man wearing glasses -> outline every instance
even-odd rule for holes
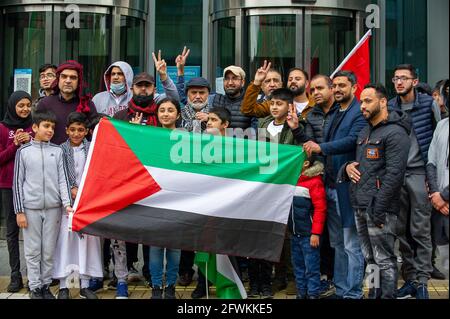
[[[45,97],[50,96],[53,92],[51,88],[51,86],[56,77],[56,72],[57,66],[56,66],[52,64],[43,64],[39,69],[39,81],[40,87],[39,92],[39,96],[34,102],[32,106],[32,108],[33,112],[36,108],[38,103]]]
[[[411,145],[408,158],[406,173],[400,195],[400,209],[397,226],[397,236],[400,242],[400,251],[403,259],[402,272],[405,283],[397,292],[397,299],[403,299],[414,297],[418,299],[429,299],[427,285],[432,270],[431,257],[432,248],[431,239],[431,207],[426,186],[427,179],[425,166],[428,161],[428,152],[435,127],[440,118],[440,111],[433,105],[433,98],[425,94],[420,94],[415,88],[419,82],[415,68],[411,65],[406,64],[397,66],[393,80],[397,96],[389,102],[389,107],[393,109],[401,109],[409,116],[413,129],[410,136]]]

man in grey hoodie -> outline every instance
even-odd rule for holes
[[[121,61],[112,64],[105,73],[104,78],[107,91],[101,92],[94,96],[93,101],[96,107],[98,113],[105,114],[112,117],[117,113],[128,108],[129,103],[133,97],[133,83],[134,73],[131,67],[128,63]],[[158,58],[154,57],[156,66],[165,92],[167,96],[172,99],[179,100],[179,96],[176,87],[174,83],[167,74],[166,69],[161,67],[160,64],[165,66],[165,61],[161,59],[161,52],[159,52]],[[159,95],[155,93],[155,99],[160,100]]]
[[[107,70],[104,75],[105,84],[107,91],[101,92],[94,96],[93,101],[98,112],[112,117],[117,112],[126,108],[133,95],[132,90],[132,84],[134,73],[130,65],[125,62],[120,61],[112,64]]]

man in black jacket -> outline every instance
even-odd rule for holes
[[[411,131],[411,125],[406,114],[399,110],[388,111],[386,89],[380,84],[368,84],[361,95],[361,110],[365,119],[369,121],[370,125],[363,129],[357,139],[357,157],[355,162],[348,163],[341,168],[339,182],[351,180],[350,194],[352,205],[356,212],[355,216],[357,229],[364,257],[371,271],[377,276],[374,281],[369,292],[369,298],[376,298],[391,299],[395,298],[397,279],[397,272],[396,257],[394,252],[395,234],[395,227],[399,206],[398,196],[406,169],[410,144],[409,135]]]

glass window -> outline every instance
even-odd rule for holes
[[[311,68],[310,72],[312,77],[317,74],[322,74],[331,75],[355,46],[356,33],[354,20],[350,18],[330,16],[313,15],[311,21]]]
[[[218,78],[222,77],[224,69],[229,66],[235,64],[235,43],[236,21],[234,16],[230,18],[222,19],[216,22],[215,34],[214,38],[217,44],[215,46],[216,50],[215,55],[216,77]]]
[[[394,70],[397,65],[406,63],[414,65],[416,68],[421,82],[427,82],[427,72],[428,74],[427,63],[427,0],[421,0],[409,1],[401,0],[386,0],[386,69],[385,80],[390,96],[395,95],[394,87],[391,81],[393,76]]]
[[[4,36],[2,40],[3,57],[2,66],[3,87],[1,88],[2,102],[2,106],[6,106],[8,98],[14,89],[14,69],[32,69],[32,95],[33,99],[38,98],[39,84],[39,79],[38,70],[41,65],[49,61],[45,61],[45,32],[46,12],[33,12],[27,13],[12,13],[5,15]],[[1,118],[3,119],[4,110],[0,107],[1,113]]]
[[[80,13],[80,28],[67,29],[65,24],[67,13],[61,11],[60,50],[60,61],[63,62],[67,60],[76,60],[82,64],[84,68],[84,80],[87,85],[88,92],[94,95],[104,89],[104,73],[110,63],[110,46],[111,20],[109,15],[89,13]]]
[[[162,50],[163,56],[169,66],[175,66],[175,59],[182,51],[185,45],[191,50],[187,65],[190,66],[202,66],[202,23],[203,1],[199,0],[180,1],[178,0],[156,0],[156,13],[155,50]]]
[[[248,17],[248,31],[249,77],[252,78],[258,68],[263,64],[264,60],[268,60],[272,62],[272,67],[280,71],[285,75],[289,69],[295,66],[296,30],[296,19],[295,15],[264,15],[262,16],[252,16]]]
[[[143,62],[144,50],[145,24],[143,20],[132,17],[122,16],[121,19],[121,27],[120,56],[122,61],[125,61],[131,65],[135,74],[142,72],[144,68]]]

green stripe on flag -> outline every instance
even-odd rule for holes
[[[276,184],[296,185],[306,155],[301,147],[219,136],[189,133],[181,130],[170,130],[146,126],[132,125],[123,121],[111,120],[111,122],[128,145],[145,166],[174,170],[225,178]]]
[[[199,268],[200,271],[204,274],[208,281],[212,282],[216,288],[216,294],[219,299],[243,299],[243,298],[237,284],[235,282],[224,276],[217,270],[217,258],[216,254],[212,254],[201,252],[197,252],[195,258],[195,263]]]

